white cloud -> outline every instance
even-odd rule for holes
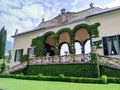
[[[45,20],[49,20],[53,18],[59,14],[60,14],[60,9],[65,8],[67,9],[66,12],[69,8],[70,11],[78,11],[86,8],[86,4],[90,2],[86,2],[91,0],[85,0],[87,1],[81,0],[63,0],[59,1],[55,0],[54,1],[50,0],[0,0],[0,7],[1,5],[0,12],[0,27],[1,29],[4,25],[6,28],[8,33],[7,38],[10,42],[12,40],[11,38],[12,34],[13,36],[16,29],[20,30],[19,31],[19,32],[23,32],[31,29],[37,27],[37,26],[41,21],[42,18],[45,18]],[[113,0],[113,2],[112,2],[105,6],[109,7],[120,6],[120,0]],[[99,3],[97,3],[95,4],[99,6]],[[82,3],[84,5],[81,5],[81,1]],[[88,4],[87,6],[89,6]]]
[[[120,6],[120,0],[113,0],[112,2],[105,6],[111,8],[113,7]]]
[[[22,8],[22,12],[27,16],[31,18],[38,18],[43,15],[44,11],[44,8],[39,4],[31,4],[33,5],[25,6]]]
[[[70,4],[73,6],[77,5],[79,2],[84,1],[82,0],[72,0],[74,1]]]

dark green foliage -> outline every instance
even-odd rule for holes
[[[91,38],[94,38],[99,37],[99,33],[98,28],[100,25],[100,23],[96,23],[92,25],[91,24],[88,30],[88,34],[89,33]]]
[[[96,49],[102,48],[100,45],[102,44],[102,40],[97,40],[99,41],[94,41],[93,44],[93,46],[96,46]]]
[[[66,76],[70,76],[85,77],[97,77],[97,71],[95,70],[97,70],[95,65],[91,64],[58,64],[56,65],[46,65],[32,66],[28,66],[26,70],[27,70],[27,73],[25,74],[32,75],[36,75],[40,73],[41,73],[48,76],[57,76],[62,73],[63,74]]]
[[[92,53],[91,58],[92,56],[92,60],[97,60],[97,58],[96,53]]]
[[[120,77],[120,70],[119,69],[109,68],[111,67],[107,67],[103,66],[105,67],[101,66],[100,65],[100,69],[101,75],[107,75],[109,77]]]
[[[31,46],[35,46],[35,54],[37,57],[40,56],[45,56],[45,45],[43,37],[38,37],[34,39],[33,38]]]
[[[98,77],[97,66],[96,64],[58,64],[54,65],[46,65],[30,66],[26,67],[28,68],[23,69],[13,72],[13,74],[25,73],[23,74],[28,75],[36,75],[41,74],[49,76],[57,76],[61,74],[61,73],[65,75],[66,76],[81,77],[91,77],[89,78],[94,77]],[[120,71],[119,69],[115,69],[103,66],[100,66],[100,74],[103,75],[107,75],[109,77],[120,77]]]
[[[108,79],[109,84],[110,83],[116,83],[120,84],[120,78],[110,77]]]
[[[46,33],[42,36],[34,38],[32,41],[32,42],[31,46],[35,46],[35,54],[37,57],[40,56],[45,56],[46,55],[45,44],[45,40],[47,36],[52,35],[54,36],[54,32],[48,32]]]
[[[7,31],[6,32],[5,27],[3,27],[0,31],[0,58],[1,60],[4,56],[5,52],[6,41],[6,37]]]
[[[12,74],[20,74],[21,73],[26,74],[26,68],[22,69],[21,69],[11,73]]]
[[[5,68],[5,63],[2,63],[1,68],[2,73],[3,72]]]
[[[22,61],[20,62],[24,62],[27,61],[27,55],[23,55],[22,57]]]
[[[14,74],[0,74],[0,78],[16,78],[16,75]]]

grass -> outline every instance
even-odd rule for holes
[[[0,78],[0,88],[6,90],[120,90],[120,84],[89,84],[75,83],[59,82],[42,81],[26,80],[13,79],[9,78]]]

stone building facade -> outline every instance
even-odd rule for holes
[[[120,29],[120,7],[108,8],[102,9],[102,8],[90,6],[90,8],[77,12],[66,12],[65,9],[61,9],[61,14],[50,20],[46,21],[43,19],[41,23],[35,28],[29,31],[21,33],[18,33],[11,37],[15,38],[14,39],[14,46],[12,51],[12,55],[11,66],[12,66],[16,65],[20,63],[23,55],[34,54],[35,54],[35,47],[37,46],[31,46],[32,42],[33,39],[37,37],[45,35],[48,32],[60,33],[56,43],[54,42],[56,42],[54,38],[55,35],[50,34],[47,36],[46,36],[44,41],[45,45],[45,49],[46,55],[48,52],[51,56],[55,55],[56,48],[58,48],[59,54],[60,55],[65,55],[66,51],[68,55],[73,54],[71,51],[72,45],[74,46],[74,54],[87,54],[91,53],[91,39],[87,29],[83,27],[82,28],[78,28],[74,34],[74,40],[75,40],[73,44],[71,44],[71,34],[65,31],[63,29],[68,29],[68,31],[71,30],[72,35],[75,28],[76,27],[79,25],[92,25],[96,23],[100,23],[100,25],[98,28],[99,33],[99,37],[95,39],[92,40],[93,42],[99,40],[103,41],[102,42],[99,46],[103,48],[98,48],[97,51],[100,55],[103,55],[111,57],[119,57],[120,55]],[[61,31],[59,30],[63,30],[65,32],[59,32]],[[56,46],[55,48],[56,44],[58,44],[57,47]]]

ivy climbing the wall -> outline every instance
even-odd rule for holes
[[[70,41],[69,46],[70,44],[70,50],[71,54],[75,54],[75,37],[74,39],[76,31],[81,28],[85,28],[89,34],[89,35],[92,41],[92,38],[96,38],[100,36],[99,35],[98,26],[100,26],[100,23],[96,23],[92,25],[84,24],[79,24],[74,27],[73,30],[69,29],[70,28],[65,28],[58,30],[58,31],[57,33],[50,31],[46,33],[42,36],[37,37],[32,40],[32,42],[31,46],[35,46],[35,54],[37,57],[40,56],[45,56],[47,52],[46,53],[45,44],[45,38],[46,40],[47,36],[52,35],[54,39],[54,47],[55,49],[54,48],[55,54],[55,55],[59,55],[59,47],[58,49],[59,45],[59,40],[60,34],[64,32],[68,32],[70,37]],[[91,45],[96,45],[97,48],[100,48],[101,41],[96,41],[95,43],[94,41],[94,44]]]
[[[41,35],[40,37],[38,37],[32,40],[32,42],[31,46],[35,46],[35,53],[36,57],[41,56],[45,56],[45,48],[44,39]]]
[[[74,42],[72,41],[74,41],[74,37],[72,35],[71,29],[67,28],[62,28],[64,29],[60,29],[56,34],[57,38],[57,44],[59,41],[60,34],[64,32],[68,32],[70,37],[70,41],[69,46],[70,44],[70,51],[72,55],[74,52],[73,46],[72,46]],[[57,45],[57,47],[58,47],[58,46]]]

